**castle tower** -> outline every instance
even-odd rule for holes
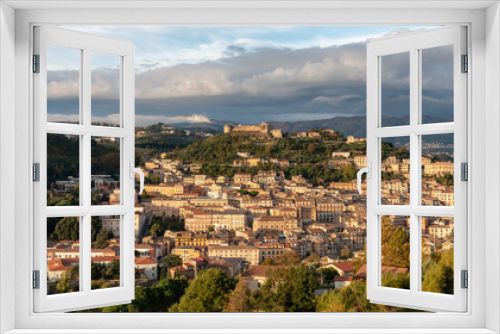
[[[271,129],[271,126],[267,123],[263,122],[260,124],[261,130],[261,132],[269,133]]]
[[[233,129],[233,126],[231,125],[224,125],[224,133],[231,133]]]

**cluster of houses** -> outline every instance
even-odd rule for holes
[[[243,173],[213,177],[199,173],[202,164],[187,164],[163,156],[150,158],[142,169],[146,176],[156,175],[162,181],[158,184],[146,184],[144,188],[148,196],[143,196],[135,211],[136,267],[143,278],[157,281],[164,257],[170,254],[179,255],[182,265],[168,269],[171,275],[181,275],[191,278],[196,277],[199,270],[215,267],[225,270],[228,275],[243,275],[250,284],[263,284],[266,267],[261,265],[267,259],[292,251],[304,259],[313,253],[322,258],[321,267],[333,267],[339,274],[335,281],[335,287],[345,286],[353,280],[366,278],[366,267],[354,272],[351,262],[342,262],[340,258],[342,251],[348,249],[354,256],[365,248],[366,240],[366,197],[357,193],[357,182],[336,182],[315,186],[302,176],[293,176],[288,180],[280,170],[261,170],[255,175]],[[435,176],[453,175],[453,163],[439,162],[435,163],[423,156],[422,163],[424,176],[422,183],[422,201],[428,205],[453,205],[453,188],[443,186],[435,180]],[[382,171],[402,176],[382,182],[383,204],[409,204],[409,160],[387,157],[382,164]],[[422,234],[424,238],[424,251],[429,253],[453,247],[453,218],[422,218]],[[57,280],[68,266],[78,261],[79,251],[78,245],[60,241],[48,249],[49,280]],[[119,258],[120,223],[118,217],[102,217],[102,228],[114,234],[106,249],[92,249],[92,261],[104,264]],[[184,222],[185,231],[176,232],[168,230],[161,236],[145,236],[154,217],[175,217]],[[109,202],[119,200],[119,185],[109,177],[96,175],[94,185],[96,191]],[[366,156],[345,152],[333,152],[330,168],[337,168],[346,163],[361,168],[366,166]],[[392,222],[409,230],[409,220],[393,217]],[[239,157],[248,163],[251,157],[242,152]],[[350,137],[350,142],[364,142],[364,138]],[[277,160],[277,164],[288,162]],[[383,270],[397,270],[392,267]],[[74,182],[70,179],[62,182]]]

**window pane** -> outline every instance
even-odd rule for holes
[[[409,273],[410,263],[410,216],[381,216],[381,285],[385,287],[404,289],[409,289],[410,283],[410,277]]]
[[[79,292],[79,236],[80,230],[79,217],[66,217],[62,218],[47,218],[47,295],[75,292]]]
[[[422,274],[422,291],[449,294],[454,294],[454,219],[451,217],[422,217]]]
[[[381,117],[382,115],[381,125],[385,127],[388,126],[409,125],[410,105],[410,85],[409,81],[410,65],[410,59],[409,52],[384,56],[381,57]]]
[[[422,124],[444,122],[452,122],[454,119],[454,84],[453,65],[454,61],[453,52],[453,45],[432,48],[421,50],[422,78],[421,86],[422,90],[421,94]]]
[[[79,176],[80,148],[80,140],[79,136],[75,136],[56,134],[47,134],[47,206],[62,206],[79,205]]]
[[[47,45],[47,119],[49,122],[68,123],[79,123],[80,119],[80,66],[81,50],[53,45]]]
[[[120,138],[108,137],[92,137],[91,148],[91,164],[92,200],[92,205],[120,205]]]
[[[91,289],[102,289],[120,286],[120,275],[121,271],[120,262],[120,226],[121,216],[94,216],[91,220],[91,236],[92,240],[91,257],[91,278],[92,280]]]
[[[410,163],[409,136],[402,137],[382,138],[381,149],[381,204],[386,205],[410,205]]]
[[[454,206],[454,134],[441,134],[439,135],[430,135],[422,136],[422,205],[437,206]]]
[[[91,57],[91,92],[92,100],[91,121],[93,125],[120,126],[120,82],[121,60],[120,56],[101,53],[96,52],[92,52]]]

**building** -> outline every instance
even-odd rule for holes
[[[157,262],[148,257],[136,257],[134,266],[137,271],[142,275],[146,276],[148,280],[157,280],[158,278],[158,271],[157,273],[158,266]]]
[[[149,244],[135,244],[134,251],[137,257],[148,257],[152,259],[152,260],[156,260],[157,257],[155,248]]]
[[[252,178],[251,174],[236,173],[233,178],[235,183],[240,183],[244,184],[249,182],[253,179]]]
[[[245,125],[239,124],[238,126],[230,125],[224,125],[224,133],[228,133],[232,135],[236,135],[251,136],[269,138],[282,138],[283,136],[282,130],[278,129],[274,129],[274,127],[268,123],[262,122],[261,124],[255,125]]]
[[[358,168],[366,168],[367,164],[367,159],[366,155],[359,155],[354,157],[354,163],[357,169]]]
[[[234,210],[226,210],[222,212],[216,212],[212,214],[212,225],[216,231],[220,230],[224,230],[243,231],[245,230],[247,218],[245,210],[232,209]]]
[[[453,175],[454,173],[454,163],[452,162],[438,162],[434,163],[427,163],[423,164],[424,168],[423,173],[426,175]]]
[[[134,217],[134,229],[135,233],[134,235],[136,239],[140,236],[140,232],[144,227],[148,220],[151,216],[151,213],[143,213],[139,211],[136,211]]]
[[[348,151],[345,152],[341,151],[337,151],[339,152],[334,152],[332,153],[332,157],[341,157],[346,158],[350,157],[351,153]]]
[[[342,201],[332,198],[321,198],[316,200],[316,217],[317,221],[322,222],[335,222],[335,223],[340,221],[340,214],[346,211],[346,206]]]
[[[203,247],[207,246],[207,240],[208,234],[204,233],[194,233],[190,231],[184,231],[180,232],[176,232],[175,239],[175,247],[182,247],[187,246],[192,247],[190,246],[199,247]]]
[[[199,257],[205,255],[202,253],[204,253],[202,249],[197,247],[184,246],[182,247],[178,247],[174,248],[171,252],[171,254],[179,256],[183,261],[186,260],[190,260],[188,259]]]
[[[254,265],[252,265],[249,269],[245,270],[242,277],[247,283],[247,288],[252,291],[263,286],[267,280],[266,272],[276,269],[276,266]]]
[[[334,278],[334,288],[337,289],[344,287],[349,286],[353,280],[353,276],[344,276],[336,275]]]
[[[113,236],[118,237],[120,236],[120,216],[105,216],[104,218],[103,216],[101,220],[102,224],[102,229],[104,229],[113,233]]]
[[[432,225],[428,226],[429,234],[438,238],[445,238],[453,236],[454,226],[452,225]]]
[[[329,263],[324,266],[325,267],[336,269],[340,276],[349,276],[354,274],[355,270],[353,263],[354,262],[349,261],[345,262]]]
[[[208,256],[214,258],[244,258],[246,262],[257,265],[259,262],[259,250],[257,247],[249,245],[231,245],[223,244],[221,245],[210,245],[208,248]]]
[[[213,213],[201,210],[197,210],[192,212],[185,215],[185,229],[189,231],[196,232],[205,232],[209,230],[212,226],[212,214]]]
[[[298,220],[295,218],[290,218],[282,216],[269,216],[265,215],[267,216],[262,216],[258,218],[254,219],[253,226],[253,231],[263,233],[282,233],[286,230],[297,230],[299,226]]]
[[[357,138],[351,135],[347,137],[347,144],[359,143],[366,142],[366,138]]]

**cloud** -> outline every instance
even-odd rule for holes
[[[334,96],[319,96],[313,99],[313,102],[318,103],[324,103],[328,105],[334,106],[337,105],[342,102],[347,100],[354,99],[363,98],[359,95],[355,94],[344,94],[346,95]]]
[[[47,92],[48,98],[55,99],[64,99],[78,97],[79,95],[79,72],[71,70],[61,70],[59,71],[48,71],[47,76]]]
[[[207,116],[196,114],[190,115],[180,115],[176,116],[160,115],[136,115],[136,126],[142,126],[159,123],[160,122],[166,124],[193,123],[211,123],[211,120]],[[57,113],[52,114],[48,113],[47,117],[49,122],[76,122],[80,119],[78,115],[69,115]],[[92,116],[92,122],[102,122],[112,124],[119,124],[120,120],[120,114],[112,114],[105,116]]]
[[[78,122],[79,120],[79,115],[72,114],[72,115],[57,113],[48,113],[47,116],[47,121],[52,122]]]
[[[176,116],[158,115],[136,115],[136,126],[142,126],[159,123],[160,122],[166,124],[192,123],[211,123],[211,120],[207,117],[203,115],[195,114],[190,115],[180,115]]]
[[[282,43],[278,46],[256,38],[253,46],[250,40],[234,40],[230,45],[213,36],[199,45],[197,49],[181,47],[177,51],[187,50],[186,59],[198,59],[197,63],[172,64],[171,60],[157,54],[153,57],[154,50],[148,50],[147,56],[142,56],[136,75],[136,117],[138,125],[157,122],[171,123],[209,121],[209,119],[227,120],[251,123],[266,120],[309,119],[321,117],[328,118],[341,115],[366,114],[366,38],[351,37],[344,45],[287,47]],[[385,107],[383,115],[402,116],[406,109],[408,94],[408,62],[398,55],[383,57],[389,61],[383,63],[383,96],[393,100],[392,107]],[[119,92],[117,69],[106,68],[93,71],[92,114],[107,118],[112,109],[109,101],[116,98]],[[449,73],[444,70],[447,59],[440,51],[428,53],[428,62],[434,65],[423,69],[423,84],[427,90],[422,98],[448,100],[450,95],[440,93],[449,81]],[[51,71],[49,78],[49,97],[51,102],[78,97],[78,73],[69,71]],[[68,110],[54,108],[53,112],[64,114]],[[432,105],[432,112],[441,113],[437,105]],[[389,33],[393,35],[407,32],[400,29]],[[327,44],[326,39],[321,37],[322,41]]]

